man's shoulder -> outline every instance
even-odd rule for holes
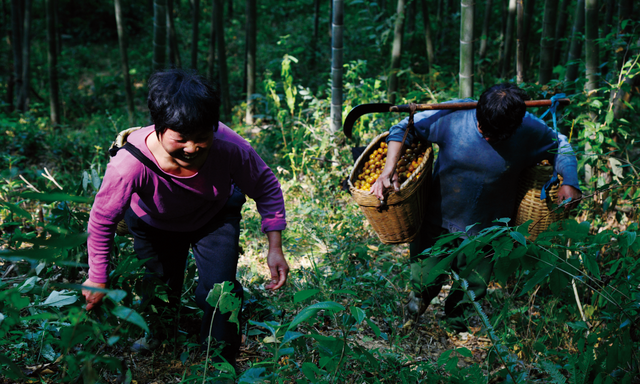
[[[526,127],[535,128],[547,128],[548,126],[543,120],[529,112],[526,112],[523,121],[522,125]]]

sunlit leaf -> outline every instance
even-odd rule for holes
[[[58,307],[58,308],[69,305],[74,304],[78,299],[77,293],[64,290],[60,291],[54,291],[50,294],[42,305]]]
[[[623,165],[618,159],[611,157],[608,160],[608,162],[614,175],[620,178],[624,177],[623,172]]]
[[[263,343],[269,344],[270,343],[276,343],[278,342],[276,338],[272,336],[268,336],[263,339]]]
[[[38,280],[41,280],[37,276],[33,276],[24,281],[24,282],[19,288],[19,292],[25,294],[23,293],[27,293],[32,290],[35,286]]]
[[[96,170],[92,168],[91,173],[91,180],[93,188],[97,191],[99,190],[101,184],[101,180]]]
[[[58,355],[50,344],[46,344],[42,347],[41,351],[41,355],[50,361],[55,361],[59,355]]]

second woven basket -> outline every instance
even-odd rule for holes
[[[553,166],[549,165],[536,165],[525,170],[520,177],[517,194],[518,207],[515,221],[515,225],[520,225],[530,220],[534,220],[529,226],[529,240],[535,240],[539,234],[547,229],[551,223],[561,220],[566,218],[568,214],[562,208],[553,212],[552,205],[556,200],[558,195],[559,185],[555,185],[549,189],[545,200],[541,200],[540,197],[543,186],[549,181],[553,173]]]
[[[360,207],[382,243],[387,244],[394,244],[405,243],[413,241],[418,232],[426,213],[427,190],[431,179],[432,167],[434,158],[432,148],[428,148],[422,162],[414,172],[401,186],[400,191],[388,194],[385,207],[380,207],[380,201],[369,192],[354,188],[354,183],[370,155],[387,136],[389,132],[385,132],[378,136],[368,145],[363,153],[357,160],[349,176],[348,181],[350,191],[354,200]]]

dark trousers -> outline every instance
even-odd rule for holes
[[[158,279],[169,287],[169,304],[162,303],[171,310],[177,310],[180,304],[180,297],[184,280],[186,263],[190,246],[193,251],[198,271],[198,281],[195,294],[197,304],[204,312],[201,324],[200,339],[204,349],[207,345],[210,326],[213,345],[215,341],[227,343],[221,355],[231,364],[235,364],[235,358],[240,346],[241,337],[236,324],[228,322],[229,314],[221,315],[218,310],[213,318],[214,308],[206,302],[206,297],[214,284],[229,281],[234,282],[233,294],[242,299],[243,289],[236,277],[239,247],[239,223],[241,219],[241,208],[246,200],[244,195],[237,188],[219,213],[205,225],[198,230],[187,232],[174,232],[157,229],[145,223],[130,209],[126,212],[125,219],[130,231],[134,236],[134,248],[138,258],[146,261],[145,265],[148,273],[145,279],[145,284]],[[154,304],[161,302],[155,299]]]
[[[433,246],[441,235],[449,233],[447,230],[424,223],[415,241],[410,244],[411,270],[412,283],[421,295],[425,305],[429,305],[430,301],[438,295],[446,279],[442,274],[430,283],[426,283],[430,272],[434,273],[434,267],[449,254],[431,257],[419,254]],[[464,254],[460,254],[452,260],[450,268],[469,283],[468,289],[474,292],[476,301],[480,300],[486,295],[488,283],[493,269],[493,264],[490,258],[485,258],[472,265],[467,265],[467,258]],[[445,302],[445,314],[449,323],[455,328],[462,330],[466,329],[465,320],[465,312],[470,306],[461,303],[465,295],[458,283],[454,285]],[[459,245],[461,239],[457,239],[453,246]]]

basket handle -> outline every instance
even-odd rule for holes
[[[410,115],[409,115],[407,127],[403,136],[401,143],[401,152],[406,140],[408,136],[409,131],[415,129],[414,124],[414,115],[417,109],[417,104],[413,103],[408,104],[409,108]],[[379,199],[380,203],[376,209],[380,212],[388,207],[384,196],[383,199]],[[391,177],[397,172],[397,163],[394,167],[394,171]]]

